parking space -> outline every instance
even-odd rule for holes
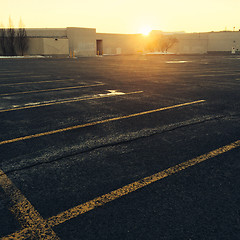
[[[227,56],[218,57],[210,56],[173,56],[121,56],[96,58],[62,59],[1,59],[0,72],[0,186],[0,236],[4,239],[236,239],[239,235],[239,186],[239,135],[240,131],[239,110],[240,73],[238,67],[240,58]]]

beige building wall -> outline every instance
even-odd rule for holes
[[[175,35],[175,36],[179,41],[177,45],[176,46],[176,53],[185,54],[192,54],[197,53],[201,54],[214,52],[223,53],[231,53],[233,48],[237,51],[239,51],[240,49],[240,32],[210,32],[208,33],[191,33],[179,34]]]
[[[69,54],[69,48],[68,39],[47,38],[29,38],[29,47],[26,53],[28,55],[64,55],[68,56]]]
[[[215,32],[209,34],[208,51],[211,52],[223,51],[227,52],[231,52],[233,47],[234,48],[238,51],[240,50],[240,32]]]
[[[113,34],[101,33],[97,33],[96,35],[96,39],[98,40],[102,40],[103,46],[103,54],[111,55],[120,54],[133,54],[142,53],[144,49],[144,36],[140,34]]]
[[[27,35],[28,37],[29,35],[29,48],[26,54],[33,55],[68,55],[69,53],[69,47],[66,28],[45,28],[37,29],[29,28],[31,29],[26,29]]]
[[[208,34],[204,33],[182,33],[178,34],[173,34],[172,36],[176,38],[178,41],[175,45],[170,51],[178,54],[206,54],[208,50]]]
[[[31,37],[44,37],[61,38],[66,38],[67,36],[67,32],[66,28],[27,28],[26,31],[27,35]]]
[[[75,57],[76,56],[96,56],[96,29],[84,28],[67,28],[67,37],[69,40],[69,49],[72,54],[74,52]]]
[[[43,38],[43,54],[46,55],[69,55],[69,44],[68,39],[48,38]]]
[[[29,41],[29,45],[28,49],[26,53],[28,55],[42,55],[44,52],[43,43],[43,39],[41,38],[31,38],[30,36]]]

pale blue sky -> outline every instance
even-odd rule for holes
[[[142,28],[147,27],[153,29],[167,31],[178,31],[195,32],[227,30],[233,30],[233,27],[240,28],[240,0],[203,0],[199,1],[193,0],[137,0],[86,0],[82,1],[72,0],[65,1],[61,0],[1,0],[0,15],[0,21],[4,26],[8,26],[8,18],[11,17],[15,26],[18,26],[20,16],[27,27],[89,27],[96,28],[97,32],[126,33],[136,33],[140,32]]]

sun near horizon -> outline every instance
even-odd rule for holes
[[[145,26],[141,27],[139,32],[143,35],[146,36],[148,36],[153,29],[148,26]]]

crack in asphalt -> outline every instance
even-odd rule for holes
[[[193,121],[189,120],[182,122],[174,124],[172,124],[176,126],[159,131],[157,130],[153,130],[153,132],[147,135],[141,135],[136,137],[132,137],[131,139],[122,140],[120,141],[107,143],[102,145],[96,146],[82,150],[78,150],[74,152],[63,155],[61,157],[55,158],[51,160],[43,162],[40,162],[26,166],[18,168],[4,172],[6,174],[10,174],[16,172],[22,171],[27,169],[34,168],[34,167],[46,164],[50,164],[54,162],[60,161],[60,160],[79,155],[79,154],[88,153],[102,148],[111,147],[136,141],[142,139],[151,137],[155,135],[161,134],[173,131],[179,129],[204,123],[216,120],[221,119],[237,116],[239,116],[240,114],[230,114],[228,115],[220,115],[213,117],[209,117],[205,119],[198,121]],[[190,123],[184,124],[182,123],[188,122],[190,121]]]

